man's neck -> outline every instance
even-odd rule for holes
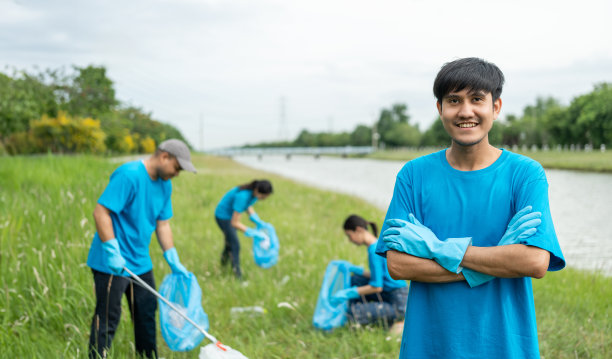
[[[501,150],[491,146],[488,142],[484,143],[482,142],[478,144],[470,146],[463,146],[453,142],[450,148],[446,152],[446,158],[451,167],[461,171],[473,171],[482,169],[487,167],[494,163],[498,159],[501,154]]]
[[[157,165],[155,157],[152,156],[142,161],[145,166],[145,168],[150,178],[154,181],[156,181],[158,177],[156,169]]]

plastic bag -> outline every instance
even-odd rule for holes
[[[270,223],[266,223],[262,226],[258,226],[257,229],[261,231],[267,238],[263,239],[259,238],[254,239],[253,246],[253,251],[255,263],[262,268],[269,268],[276,264],[278,260],[279,250],[279,242],[274,228]]]
[[[189,273],[188,276],[180,274],[170,274],[165,277],[159,289],[159,293],[174,305],[179,308],[179,310],[205,330],[209,330],[209,323],[207,315],[202,308],[202,293],[194,273]],[[163,301],[159,300],[160,308],[160,323],[162,335],[169,348],[174,351],[188,351],[194,349],[204,339],[204,334],[200,331],[174,310],[164,303]]]
[[[228,346],[223,345],[226,350],[221,349],[216,345],[212,343],[200,348],[200,351],[198,359],[249,359],[241,353],[234,349]]]
[[[324,330],[330,330],[344,325],[347,320],[348,301],[343,301],[336,305],[332,304],[330,300],[331,296],[338,291],[350,287],[351,283],[350,272],[347,265],[351,265],[351,263],[343,260],[333,260],[327,266],[323,280],[313,318],[313,324],[316,328]]]

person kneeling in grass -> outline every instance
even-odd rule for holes
[[[375,254],[378,233],[376,223],[368,222],[360,216],[352,214],[346,219],[343,226],[346,235],[353,244],[367,246],[369,267],[370,271],[358,266],[353,266],[348,269],[352,272],[351,279],[351,287],[337,292],[331,297],[332,301],[340,301],[349,299],[348,315],[353,321],[362,325],[379,322],[387,326],[392,325],[390,331],[395,334],[402,334],[406,304],[408,292],[406,282],[402,280],[394,280],[390,275],[387,269],[387,262],[385,258]],[[372,233],[368,229],[368,225],[372,228]]]

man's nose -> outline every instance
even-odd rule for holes
[[[462,103],[459,109],[458,116],[464,118],[469,118],[474,117],[474,113],[472,104],[466,101]]]

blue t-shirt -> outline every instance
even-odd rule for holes
[[[240,213],[244,212],[258,200],[253,194],[253,191],[246,189],[242,190],[238,187],[234,187],[224,195],[215,210],[215,217],[226,220],[231,219],[234,211]]]
[[[405,219],[410,212],[441,239],[456,237],[472,237],[474,246],[495,246],[501,238],[512,216],[527,205],[533,205],[533,210],[542,212],[542,222],[534,235],[527,240],[528,245],[537,246],[550,252],[549,270],[560,270],[566,265],[553,227],[548,198],[548,185],[544,171],[540,164],[526,157],[504,150],[499,158],[489,167],[474,171],[460,171],[450,167],[443,150],[408,162],[397,175],[394,193],[386,217]],[[440,284],[411,281],[401,348],[400,358],[540,358],[531,277],[517,278],[496,278],[485,284],[472,288],[464,281]],[[383,241],[379,239],[376,253],[383,255],[388,249]],[[388,228],[383,226],[381,233]]]
[[[152,235],[157,226],[157,221],[170,219],[173,214],[171,202],[172,185],[170,180],[164,180],[159,177],[155,182],[150,177],[142,161],[134,161],[122,165],[112,173],[109,183],[98,201],[99,204],[109,209],[115,236],[119,244],[121,254],[126,261],[126,267],[138,275],[151,271],[153,267],[149,252],[149,247]],[[105,261],[100,238],[95,232],[88,256],[87,265],[100,272],[111,273]]]
[[[390,275],[387,268],[387,259],[375,253],[377,243],[372,243],[368,248],[368,258],[370,273],[370,279],[368,284],[372,286],[372,287],[383,288],[383,291],[389,291],[408,286],[404,280],[394,280]]]

